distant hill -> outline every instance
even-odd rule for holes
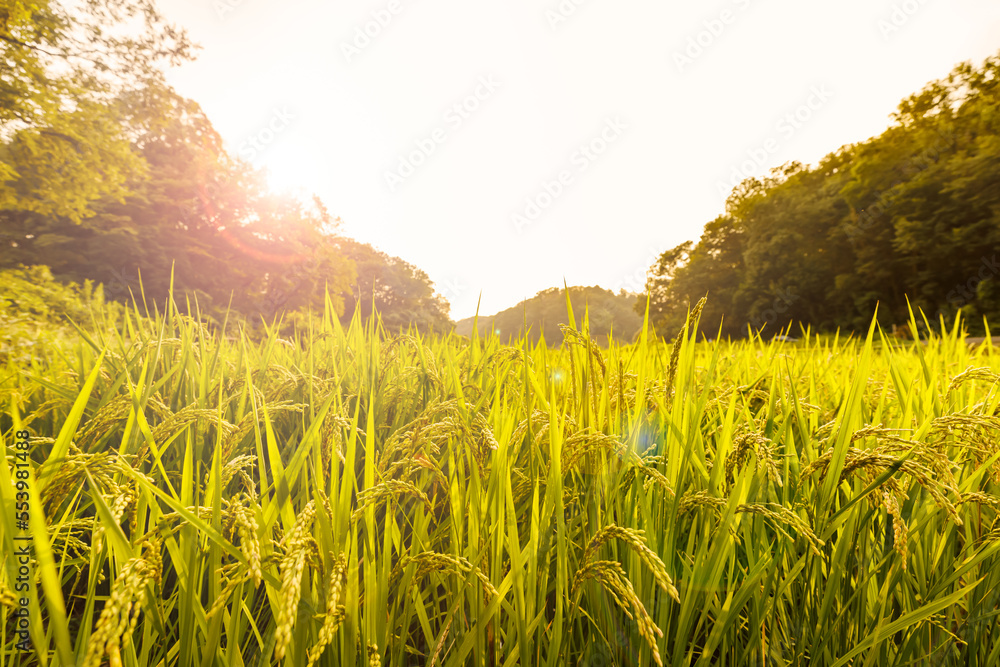
[[[492,316],[480,316],[478,326],[481,334],[491,329],[503,337],[520,337],[523,333],[525,322],[532,342],[537,341],[542,333],[548,344],[558,345],[563,337],[558,325],[568,323],[564,288],[551,288],[540,292],[535,296]],[[599,343],[606,343],[608,334],[613,330],[615,339],[629,341],[638,333],[642,325],[642,318],[633,310],[637,295],[623,291],[618,294],[598,286],[588,287],[569,287],[570,298],[578,327],[582,322],[584,311],[588,311],[591,336]],[[472,334],[474,318],[470,317],[456,322],[455,333],[467,336]]]

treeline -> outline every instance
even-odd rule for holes
[[[726,213],[706,225],[699,241],[683,243],[659,256],[647,282],[653,323],[661,333],[671,335],[682,325],[686,309],[708,294],[701,330],[707,335],[745,336],[749,328],[773,334],[785,326],[810,325],[817,330],[860,330],[866,328],[878,303],[879,320],[887,326],[908,321],[908,304],[923,311],[932,325],[942,316],[948,321],[961,311],[972,327],[981,326],[983,317],[1000,322],[1000,120],[1000,54],[977,67],[965,63],[900,103],[892,126],[878,137],[839,149],[811,168],[793,162],[760,179],[749,178],[733,191],[726,204]],[[646,308],[645,294],[634,305],[639,313]]]
[[[340,234],[339,220],[318,199],[308,202],[270,192],[261,174],[225,151],[221,138],[197,104],[178,95],[163,82],[162,68],[191,58],[194,48],[183,31],[162,22],[153,0],[94,0],[68,10],[47,0],[7,0],[0,9],[0,267],[45,266],[61,281],[104,283],[104,296],[124,301],[135,297],[161,304],[171,288],[183,306],[195,303],[202,314],[217,318],[229,311],[253,323],[330,305],[341,318],[369,317],[376,308],[389,328],[449,329],[448,305],[422,270]],[[900,103],[891,128],[869,141],[843,147],[812,168],[793,162],[763,178],[745,180],[730,194],[725,213],[705,226],[702,237],[664,252],[651,270],[646,292],[633,305],[641,315],[649,298],[651,321],[661,334],[674,335],[690,306],[708,294],[701,325],[706,335],[744,336],[748,328],[772,333],[785,326],[809,325],[818,330],[865,329],[876,306],[884,325],[905,323],[910,304],[933,320],[962,312],[971,324],[1000,315],[1000,97],[1000,54],[975,67],[967,63]],[[493,318],[503,333],[521,331],[525,319],[550,342],[559,340],[558,290],[549,290]],[[592,293],[592,333],[604,336],[604,313],[626,323],[617,303],[623,296]]]
[[[560,344],[564,338],[559,325],[569,324],[569,312],[567,307],[566,288],[550,288],[539,292],[535,296],[490,317],[478,317],[477,325],[480,334],[492,332],[504,338],[512,337],[516,339],[526,336],[534,343],[543,337],[547,344]],[[590,337],[599,342],[606,342],[612,332],[616,340],[630,341],[641,329],[643,318],[631,310],[635,295],[622,291],[617,294],[598,286],[586,287],[568,287],[569,299],[572,306],[576,326],[582,327],[585,314]],[[456,323],[455,332],[462,335],[472,335],[474,318],[467,318]]]
[[[151,0],[130,3],[96,0],[67,11],[53,2],[13,0],[0,9],[0,58],[6,65],[0,97],[0,268],[47,265],[56,279],[83,284],[86,280],[103,283],[105,297],[161,304],[171,288],[180,305],[196,304],[201,314],[220,319],[227,312],[254,324],[308,308],[323,309],[329,292],[331,306],[344,319],[370,316],[374,304],[390,329],[412,324],[440,330],[449,327],[448,308],[425,273],[401,260],[339,234],[339,223],[317,198],[308,203],[270,192],[261,173],[225,151],[221,137],[197,104],[176,94],[163,80],[161,67],[191,58],[192,48],[183,31],[163,23]]]

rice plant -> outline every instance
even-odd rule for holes
[[[698,307],[674,339],[592,342],[585,313],[568,328],[562,347],[484,337],[389,335],[375,319],[342,327],[330,309],[311,318],[289,338],[279,336],[279,322],[261,338],[232,326],[210,329],[170,300],[163,309],[97,312],[74,340],[59,340],[42,359],[6,359],[0,388],[6,454],[0,467],[2,541],[0,666],[415,665],[1000,665],[1000,360],[992,346],[967,347],[959,321],[924,344],[896,342],[873,326],[865,337],[817,336],[807,330],[798,342],[697,340]],[[17,643],[21,597],[26,597],[32,648]],[[30,544],[28,576],[14,555]]]

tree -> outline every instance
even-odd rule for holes
[[[324,288],[329,288],[338,313],[343,310],[342,294],[354,280],[353,264],[339,250],[335,222],[318,200],[310,206],[291,198],[268,193],[262,174],[226,154],[221,139],[198,105],[163,88],[127,98],[142,108],[135,113],[133,149],[145,164],[142,175],[128,182],[130,194],[120,202],[107,198],[92,204],[93,214],[76,222],[66,217],[22,211],[0,211],[11,240],[0,249],[0,265],[47,264],[59,279],[78,282],[92,280],[106,283],[108,296],[121,299],[139,294],[139,271],[144,295],[158,303],[165,299],[172,283],[176,295],[197,294],[202,308],[219,312],[230,305],[248,317],[271,319],[285,310],[323,306]]]
[[[116,0],[84,0],[69,8],[49,0],[6,0],[0,8],[0,60],[5,64],[0,76],[0,208],[64,216],[78,223],[92,212],[90,204],[108,196],[120,199],[127,193],[126,182],[140,172],[144,163],[133,153],[128,134],[129,106],[120,102],[123,93],[161,81],[160,67],[190,58],[193,48],[184,33],[164,23],[151,0],[120,2]],[[140,25],[138,32],[129,28]]]
[[[704,295],[709,297],[701,317],[701,331],[713,337],[721,327],[724,333],[735,335],[745,332],[746,322],[737,317],[733,305],[743,272],[744,233],[740,225],[730,216],[720,216],[707,225],[698,243],[686,242],[663,254],[651,269],[646,288],[650,296],[650,319],[656,331],[663,336],[674,336],[685,322],[688,310]],[[646,306],[646,297],[641,295],[635,306],[637,312],[643,312]]]
[[[679,316],[688,307],[689,295],[682,292],[674,281],[678,275],[689,262],[694,243],[693,241],[687,241],[663,253],[647,273],[646,292],[640,296],[635,303],[635,312],[644,316],[648,302],[649,319],[655,330],[662,332],[672,326]]]
[[[752,206],[745,207],[739,224],[744,233],[743,274],[738,292],[732,297],[745,323],[755,330],[766,328],[771,332],[790,323],[800,324],[829,321],[835,293],[835,277],[837,269],[850,255],[850,247],[834,232],[848,210],[839,194],[844,165],[850,162],[850,150],[843,150],[825,157],[818,166],[809,169],[795,162],[779,170],[770,181],[766,196],[758,198]]]
[[[449,307],[445,299],[435,292],[433,285],[426,273],[397,257],[392,257],[368,245],[349,239],[340,239],[340,245],[345,257],[353,262],[356,268],[356,280],[350,290],[344,294],[345,308],[342,318],[347,323],[356,315],[365,320],[371,317],[373,306],[378,313],[384,325],[391,330],[400,331],[412,325],[424,330],[444,331],[450,328]]]
[[[726,215],[708,224],[698,244],[685,243],[661,255],[646,286],[657,329],[669,336],[682,324],[687,308],[707,293],[710,301],[702,315],[703,330],[721,327],[724,334],[740,335],[748,323],[755,329],[797,323],[823,329],[865,329],[876,306],[884,325],[906,322],[911,303],[935,319],[937,313],[949,318],[960,310],[975,318],[1000,316],[1000,270],[995,253],[1000,244],[1000,109],[1000,54],[978,67],[959,65],[946,80],[932,82],[900,103],[893,125],[876,138],[832,152],[812,168],[793,162],[763,178],[750,178],[736,187],[727,202]]]

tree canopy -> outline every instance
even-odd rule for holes
[[[146,296],[160,302],[173,284],[176,294],[196,294],[205,310],[221,309],[230,305],[243,314],[273,317],[278,310],[323,305],[323,288],[329,288],[339,313],[343,308],[343,295],[354,279],[353,265],[341,255],[334,232],[337,225],[318,201],[308,208],[296,199],[269,194],[261,175],[224,152],[221,139],[197,105],[166,90],[156,90],[139,99],[154,96],[160,115],[147,122],[130,144],[144,165],[141,176],[129,181],[128,194],[120,201],[107,197],[91,204],[93,213],[77,222],[69,217],[13,209],[0,212],[12,241],[0,249],[0,266],[46,264],[58,278],[78,282],[89,280],[106,282],[108,297],[125,298],[141,289]]]
[[[289,311],[324,307],[328,293],[336,315],[370,317],[373,302],[391,329],[411,325],[448,327],[447,306],[425,273],[401,260],[339,235],[339,223],[317,197],[310,202],[269,192],[262,174],[226,152],[221,138],[197,103],[180,96],[164,83],[161,68],[191,58],[194,48],[183,32],[163,22],[152,0],[123,3],[112,0],[84,0],[71,8],[53,1],[11,0],[0,8],[0,130],[0,268],[45,265],[59,281],[104,283],[107,297],[124,300],[133,296],[161,303],[172,287],[180,302],[194,296],[200,312],[218,316],[230,308],[250,321],[271,320]]]
[[[92,213],[91,204],[105,197],[122,198],[127,192],[127,182],[145,166],[133,150],[129,139],[142,110],[127,100],[129,93],[162,82],[161,66],[190,59],[194,48],[184,32],[164,22],[152,1],[83,0],[69,8],[51,0],[6,0],[0,7],[0,107],[0,207],[66,217],[76,222]]]
[[[385,327],[398,331],[412,325],[424,330],[443,331],[450,328],[449,306],[442,296],[436,293],[432,283],[425,272],[397,257],[390,256],[370,246],[351,239],[341,239],[341,247],[345,257],[353,262],[356,270],[356,279],[349,293],[345,295],[345,309],[342,319],[347,322],[356,315],[364,319],[371,318],[373,306],[378,313]]]
[[[988,59],[979,67],[961,64],[944,80],[933,82],[900,103],[891,127],[875,138],[831,152],[813,168],[792,162],[761,179],[749,178],[733,190],[727,202],[726,214],[707,224],[698,242],[686,242],[662,254],[651,270],[647,285],[654,325],[663,333],[672,333],[682,324],[686,309],[707,293],[709,300],[701,320],[705,334],[745,335],[749,329],[776,332],[785,325],[809,325],[815,328],[856,330],[866,327],[876,306],[884,324],[902,323],[908,320],[910,304],[933,320],[963,312],[971,322],[1000,315],[1000,270],[995,253],[1000,246],[1000,66],[1000,55]],[[634,304],[638,313],[646,307],[645,297]]]

